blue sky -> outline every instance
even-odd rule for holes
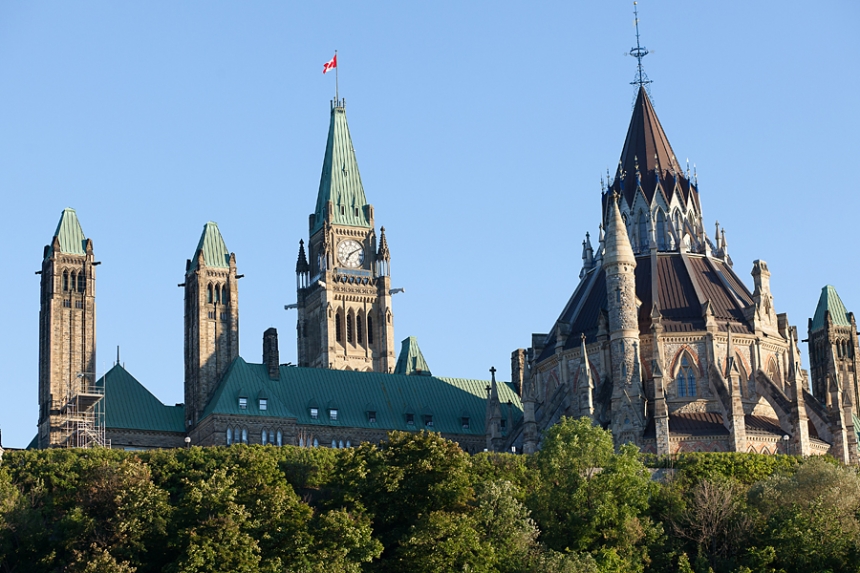
[[[0,419],[4,446],[22,447],[34,436],[37,413],[39,263],[63,207],[74,206],[102,264],[97,277],[99,374],[110,367],[119,344],[126,367],[165,403],[182,402],[182,283],[186,259],[192,255],[204,223],[216,220],[245,277],[240,283],[240,350],[248,361],[260,360],[263,330],[278,327],[282,361],[295,361],[295,316],[282,308],[295,300],[294,269],[298,240],[307,237],[307,218],[315,204],[335,77],[321,75],[322,64],[339,50],[340,82],[367,196],[390,241],[393,285],[407,290],[394,298],[396,340],[415,335],[434,374],[484,379],[493,364],[508,378],[510,352],[551,327],[577,283],[583,235],[598,230],[600,177],[618,161],[633,103],[635,60],[624,56],[634,42],[632,2],[344,2],[8,2],[0,4],[0,186],[4,209],[0,238],[5,248],[0,356],[4,365]],[[854,44],[860,7],[856,2],[694,2],[641,0],[639,18],[655,107],[679,160],[696,163],[707,230],[717,218],[725,228],[736,271],[749,284],[753,259],[768,261],[777,311],[787,313],[804,338],[822,285],[834,284],[850,310],[859,308],[856,241],[860,68]]]

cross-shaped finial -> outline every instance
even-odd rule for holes
[[[494,380],[495,382],[495,374],[497,370],[496,369],[493,365],[489,370],[491,374],[493,382]]]

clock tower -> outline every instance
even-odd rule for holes
[[[344,100],[332,101],[329,131],[315,211],[309,218],[309,240],[306,253],[304,241],[300,241],[297,269],[297,319],[298,366],[380,372],[392,372],[395,364],[393,322],[389,268],[390,256],[383,226],[378,239],[375,229],[373,208],[366,199],[346,118]]]

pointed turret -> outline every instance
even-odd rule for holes
[[[348,126],[343,102],[332,104],[329,130],[315,212],[312,218],[311,235],[321,228],[327,219],[330,224],[369,228],[373,226],[371,209],[366,199]]]
[[[620,213],[618,205],[619,194],[613,193],[610,197],[609,211],[607,217],[606,225],[605,248],[603,267],[607,267],[611,265],[624,263],[625,264],[636,265],[634,253],[627,234],[625,225]]]
[[[845,306],[834,287],[830,285],[826,285],[822,290],[810,327],[810,332],[824,328],[826,322],[825,315],[829,312],[832,323],[837,326],[843,326],[850,327],[851,324],[848,318],[848,313]]]
[[[410,336],[402,341],[401,351],[395,367],[394,374],[432,376],[428,365],[418,345],[416,337]]]
[[[94,259],[93,242],[85,236],[74,209],[66,208],[62,213],[51,243],[44,248],[41,269],[41,286],[39,322],[39,400],[38,443],[40,448],[59,446],[88,446],[94,433],[93,428],[70,430],[70,426],[62,422],[61,411],[75,396],[90,392],[96,380],[95,285],[95,268],[98,264]]]
[[[309,271],[309,267],[304,246],[304,241],[300,239],[300,246],[297,260],[296,269],[296,273],[304,273]]]
[[[609,187],[611,191],[622,193],[628,205],[632,206],[637,190],[641,188],[647,201],[651,205],[660,180],[670,180],[677,183],[662,187],[669,200],[677,187],[684,194],[683,201],[689,203],[691,193],[695,196],[698,192],[696,187],[682,171],[666,134],[658,118],[645,88],[640,85],[615,178]],[[693,198],[693,206],[698,211],[698,200]]]
[[[185,290],[185,400],[186,426],[190,432],[195,432],[204,410],[227,369],[239,353],[238,319],[238,279],[235,254],[229,252],[217,224],[210,221],[205,224],[193,257],[186,264],[185,282],[181,285]]]

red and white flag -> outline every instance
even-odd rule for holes
[[[325,74],[333,69],[337,67],[337,54],[335,53],[334,57],[328,62],[324,64],[323,72],[321,73]]]

